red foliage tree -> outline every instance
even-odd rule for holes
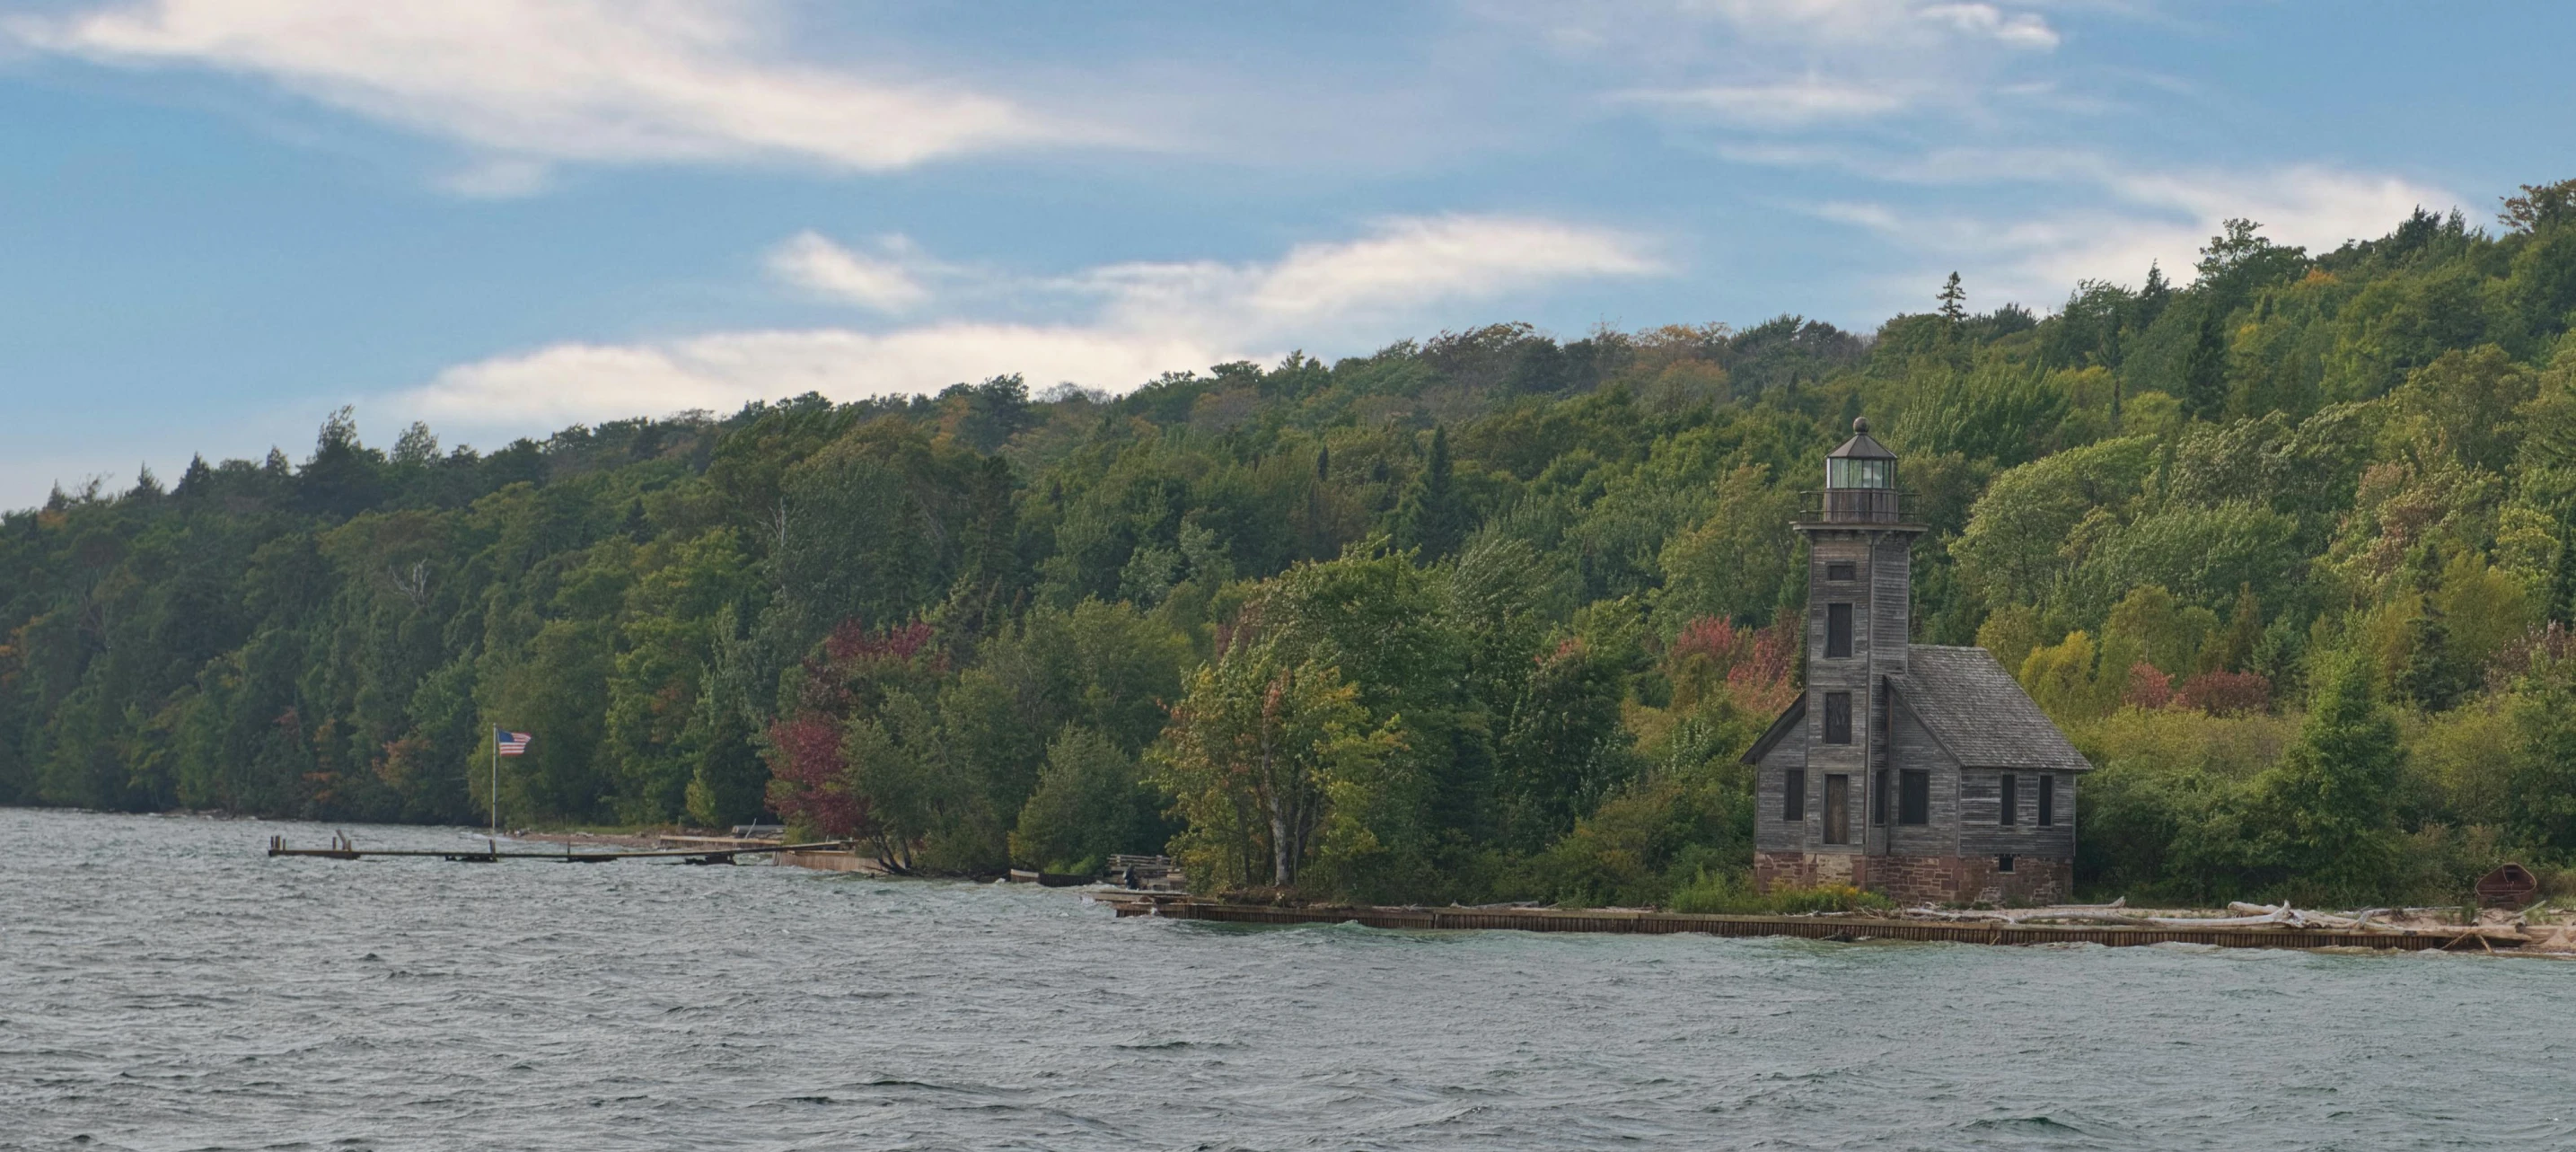
[[[849,790],[848,765],[841,752],[842,734],[851,715],[876,706],[888,685],[945,671],[945,656],[937,650],[935,629],[926,621],[873,630],[856,618],[842,620],[824,640],[819,653],[806,659],[795,712],[774,722],[768,730],[771,807],[792,823],[832,839],[872,834],[875,825],[866,798]]]
[[[1722,695],[1737,707],[1760,716],[1782,711],[1798,693],[1792,679],[1799,640],[1797,619],[1786,616],[1764,629],[1737,628],[1729,619],[1701,617],[1686,624],[1665,651],[1665,669],[1673,685],[1675,706],[1689,707],[1713,695]]]
[[[2174,701],[2174,692],[2170,675],[2143,660],[2131,666],[2122,698],[2125,705],[2145,709],[2163,709]]]
[[[2213,671],[2193,676],[2182,684],[2173,699],[2178,706],[2197,709],[2214,716],[2236,715],[2263,711],[2269,708],[2271,687],[2267,678],[2257,673]]]
[[[809,712],[774,722],[768,732],[772,778],[768,790],[770,804],[785,820],[829,838],[848,838],[866,833],[871,823],[866,800],[849,792],[841,751],[841,726],[836,717],[821,713]]]

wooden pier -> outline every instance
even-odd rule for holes
[[[1213,900],[1120,894],[1104,897],[1120,917],[1146,916],[1242,924],[1277,925],[1353,923],[1388,929],[1672,934],[1693,933],[1732,937],[1784,936],[1843,942],[1870,940],[1940,941],[2004,945],[2089,944],[2128,946],[2177,943],[2226,947],[2300,949],[2347,948],[2489,952],[2517,950],[2528,941],[2519,931],[2471,926],[2448,929],[2341,929],[2264,925],[2211,927],[2031,924],[1849,916],[1735,916],[1624,910],[1563,910],[1530,908],[1288,907],[1227,903]]]
[[[496,840],[487,839],[485,849],[359,849],[346,835],[335,835],[329,848],[296,848],[287,846],[282,836],[272,836],[266,855],[352,860],[374,857],[406,857],[435,858],[453,862],[490,863],[506,860],[534,860],[564,863],[601,863],[632,859],[675,859],[686,865],[733,864],[738,856],[769,854],[822,852],[848,848],[847,844],[839,841],[796,844],[721,846],[650,850],[579,850],[567,843],[561,850],[499,850]]]

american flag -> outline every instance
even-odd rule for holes
[[[509,756],[523,755],[533,737],[530,733],[508,731],[495,729],[495,746],[498,755]]]

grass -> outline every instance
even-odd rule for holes
[[[1847,885],[1776,886],[1768,892],[1756,892],[1741,874],[1702,872],[1697,879],[1674,892],[1667,909],[1676,912],[1751,915],[1890,910],[1896,907],[1891,899]]]

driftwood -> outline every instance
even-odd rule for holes
[[[2529,939],[2519,926],[2496,924],[2415,928],[2386,922],[2390,909],[2372,908],[2347,916],[2298,909],[2285,903],[2278,905],[2232,903],[2227,910],[2237,915],[2218,917],[2151,916],[2125,911],[2125,900],[2108,905],[2062,906],[2025,910],[1946,910],[1922,907],[1903,910],[1896,915],[1909,919],[1994,924],[1998,929],[2027,924],[2071,924],[2192,929],[2273,927],[2378,933],[2399,936],[2433,936],[2451,941],[2445,947],[2462,946],[2473,940],[2489,952],[2495,950],[2490,938],[2522,943]]]

